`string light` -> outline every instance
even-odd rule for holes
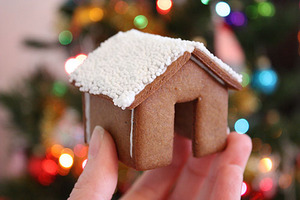
[[[92,8],[89,12],[89,17],[92,22],[96,22],[101,21],[104,15],[103,9],[102,9],[98,7],[94,7],[96,8]]]
[[[80,144],[77,144],[74,148],[74,153],[76,156],[81,158],[86,156],[88,151],[88,147],[84,145]]]
[[[51,148],[50,150],[52,155],[57,158],[59,158],[59,156],[60,156],[63,149],[63,146],[59,144],[54,144]]]
[[[58,166],[57,166],[56,162],[50,159],[46,159],[42,161],[42,169],[46,172],[51,175],[56,175],[58,170]]]
[[[60,44],[65,45],[67,45],[71,43],[73,39],[73,36],[71,32],[67,30],[63,31],[59,34],[58,40],[59,39]]]
[[[201,0],[201,3],[205,5],[209,5],[208,4],[210,0]]]
[[[242,86],[245,87],[249,84],[251,80],[249,74],[245,72],[242,73],[243,78],[242,82]]]
[[[277,83],[278,79],[277,74],[273,69],[269,68],[265,69],[261,69],[256,71],[253,76],[252,83],[253,87],[259,90],[264,93],[269,94],[273,93],[275,90],[277,86]]]
[[[246,8],[246,12],[247,16],[251,19],[256,19],[258,16],[258,11],[257,6],[253,5],[251,5]]]
[[[249,129],[249,124],[247,120],[242,118],[238,120],[235,122],[234,128],[237,133],[242,134],[246,133]]]
[[[62,82],[60,81],[56,81],[55,83],[54,81],[52,88],[52,92],[55,96],[60,97],[64,96],[67,90],[67,86]]]
[[[59,164],[64,168],[68,168],[72,167],[73,163],[73,158],[70,154],[64,153],[59,157]]]
[[[274,16],[275,12],[275,8],[273,4],[271,2],[263,1],[261,2],[259,2],[258,5],[258,13],[262,16],[266,17],[270,17]]]
[[[65,63],[64,69],[65,67],[65,72],[68,74],[72,73],[78,66],[80,66],[87,57],[85,54],[81,54],[77,55],[74,59],[74,57],[69,58]]]
[[[272,178],[267,177],[267,178],[262,179],[259,184],[260,189],[265,192],[270,191],[273,187],[273,182]]]
[[[272,160],[270,158],[266,157],[266,158],[261,159],[259,163],[259,169],[262,173],[266,173],[272,170],[273,164]]]
[[[286,189],[291,186],[293,178],[292,177],[290,174],[282,174],[279,178],[278,183],[279,187],[283,189]]]
[[[82,169],[84,169],[86,165],[87,161],[87,159],[85,159],[82,163]]]
[[[173,4],[172,0],[157,0],[156,4],[157,10],[160,14],[164,15],[168,13],[171,9],[173,5]]]
[[[146,28],[146,27],[148,24],[148,19],[143,15],[139,15],[134,18],[134,22],[133,22],[136,27],[140,29],[142,29]]]
[[[228,3],[221,1],[217,3],[215,7],[215,10],[217,14],[221,17],[225,17],[229,15],[231,10],[231,9]]]
[[[248,188],[248,184],[247,186],[246,182],[243,181],[242,184],[241,192],[241,196],[244,196],[247,192]]]
[[[116,13],[121,14],[125,14],[128,10],[128,4],[124,1],[119,1],[115,4],[114,8]]]
[[[87,57],[87,55],[83,54],[78,54],[76,57],[77,61],[78,60],[82,63]]]
[[[226,20],[230,25],[239,26],[243,26],[247,24],[247,19],[244,13],[237,11],[233,12],[231,12],[229,16],[226,19]]]

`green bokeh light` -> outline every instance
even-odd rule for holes
[[[146,27],[148,24],[148,19],[143,15],[139,15],[135,17],[134,20],[134,24],[137,28],[142,29],[146,28]]]
[[[208,5],[208,4],[210,0],[201,0],[201,1],[204,5]]]
[[[251,5],[246,8],[246,13],[248,17],[252,19],[256,19],[258,16],[258,11],[257,6]]]
[[[59,35],[59,39],[58,37],[60,43],[63,45],[67,45],[71,43],[73,39],[73,36],[71,32],[67,30],[64,30],[66,31],[62,31]]]
[[[266,17],[270,17],[274,16],[275,12],[275,8],[273,4],[269,2],[260,2],[258,5],[258,13],[262,16]]]
[[[52,89],[52,93],[56,96],[60,97],[64,96],[67,91],[67,87],[63,82],[57,81],[53,83]]]
[[[243,72],[242,75],[243,75],[242,86],[245,87],[249,84],[251,79],[250,78],[249,74],[245,72]]]

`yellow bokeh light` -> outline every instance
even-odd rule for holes
[[[72,167],[73,163],[73,158],[70,154],[64,153],[59,157],[59,164],[64,168],[68,168]]]
[[[79,63],[82,63],[87,57],[88,56],[84,54],[80,54],[76,56],[76,59],[81,62]]]
[[[75,10],[74,17],[74,22],[75,20],[76,24],[78,24],[82,26],[83,26],[87,25],[91,23],[91,20],[89,14],[90,14],[90,10],[89,7],[79,7]]]
[[[61,156],[61,151],[63,150],[63,146],[59,144],[54,144],[51,148],[51,153],[54,157],[59,158],[60,154]]]
[[[172,6],[172,1],[170,0],[158,0],[157,3],[158,8],[165,11],[170,9]]]
[[[272,170],[273,164],[272,160],[270,158],[266,157],[266,158],[261,159],[259,163],[259,169],[262,173],[266,173]]]
[[[92,8],[89,13],[89,17],[91,21],[96,22],[100,21],[100,19],[101,21],[104,15],[104,13],[102,9],[98,7],[94,7],[96,8]]]

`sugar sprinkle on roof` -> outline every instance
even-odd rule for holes
[[[191,53],[196,48],[208,55],[213,60],[239,82],[242,82],[242,76],[236,72],[226,64],[209,52],[203,44],[198,42],[176,39],[145,33],[133,29],[126,32],[120,32],[110,38],[101,44],[98,48],[91,52],[81,66],[77,68],[74,72],[70,74],[70,81],[75,82],[75,86],[79,87],[80,91],[96,95],[102,94],[111,98],[115,105],[124,109],[133,103],[136,95],[140,92],[157,77],[164,73],[169,65],[183,55],[186,51]]]

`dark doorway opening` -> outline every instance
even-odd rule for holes
[[[195,114],[196,109],[196,105],[197,99],[195,99],[195,100],[187,102],[180,103],[176,103],[175,106],[175,122],[174,120],[175,126],[175,133],[179,134],[190,139],[192,139],[192,136],[194,132]]]

